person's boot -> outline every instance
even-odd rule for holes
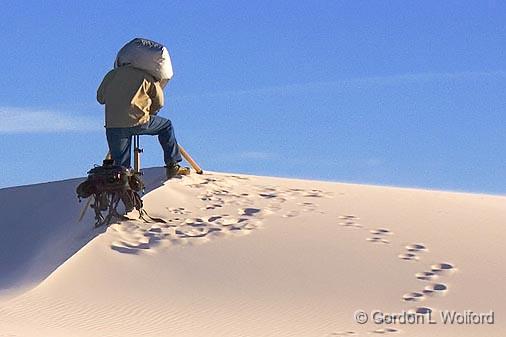
[[[166,177],[167,179],[171,179],[175,177],[185,175],[189,175],[190,173],[190,168],[188,167],[180,166],[180,165],[176,163],[176,164],[166,166]]]

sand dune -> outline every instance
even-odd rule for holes
[[[80,179],[0,190],[1,227],[0,248],[0,336],[361,336],[382,334],[412,336],[503,336],[505,330],[506,299],[503,282],[506,271],[504,260],[506,197],[357,185],[215,173],[194,175],[162,184],[163,170],[150,168],[145,174],[149,192],[144,198],[146,207],[151,215],[165,219],[167,223],[129,221],[113,224],[105,229],[93,230],[91,212],[78,224],[79,205],[73,193]],[[414,312],[431,316],[438,324],[377,324],[371,321],[371,313],[376,310],[379,314]],[[443,324],[439,316],[447,310],[494,313],[494,324]],[[353,315],[361,309],[370,317],[366,324],[358,324]]]

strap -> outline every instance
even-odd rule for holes
[[[167,221],[161,218],[157,217],[153,217],[148,214],[146,210],[142,208],[142,209],[139,210],[140,216],[140,218],[146,222],[151,222],[147,220],[145,219],[147,218],[153,222],[164,223],[168,223]]]

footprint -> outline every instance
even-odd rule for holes
[[[417,244],[412,244],[408,245],[405,247],[408,252],[418,252],[427,251],[427,249],[425,245],[419,243]]]
[[[422,244],[418,243],[414,244],[410,244],[406,246],[405,247],[405,248],[407,252],[398,255],[399,258],[410,261],[419,260],[419,256],[415,253],[423,252],[427,250],[426,246]]]
[[[340,218],[338,219],[347,220],[356,220],[361,219],[354,215],[342,215],[338,217]]]
[[[363,225],[361,224],[350,221],[346,221],[348,222],[343,222],[339,223],[340,226],[345,227],[354,228],[356,229],[363,228]]]
[[[360,218],[354,215],[342,215],[338,217],[338,218],[345,221],[339,222],[339,225],[344,227],[359,228],[363,228],[363,225],[360,224],[355,221],[360,219]]]
[[[217,208],[221,208],[224,206],[220,204],[209,204],[211,205],[207,205],[204,207],[200,209],[205,210],[213,210]]]
[[[421,306],[423,307],[417,307],[413,309],[410,310],[411,314],[412,313],[423,315],[428,315],[432,313],[433,311],[433,309],[429,307],[425,307]]]
[[[296,192],[303,192],[304,190],[305,189],[297,188],[290,188],[289,191]]]
[[[260,209],[256,208],[243,208],[238,210],[240,215],[249,216],[254,216],[261,211]]]
[[[209,193],[216,196],[228,196],[231,192],[229,190],[223,189],[217,189],[213,190],[210,190]]]
[[[221,200],[221,198],[218,198],[213,195],[210,193],[204,193],[199,196],[200,200],[205,201]]]
[[[440,263],[432,265],[431,268],[432,272],[439,275],[449,275],[453,274],[456,270],[456,269],[453,264],[444,262],[446,263]]]
[[[169,207],[165,208],[170,211],[172,213],[180,215],[190,214],[191,212],[182,207],[176,208],[167,208]]]
[[[246,181],[251,180],[249,178],[237,176],[235,175],[226,175],[228,176],[224,176],[226,177],[235,179],[240,180]]]
[[[253,222],[247,219],[240,219],[240,221],[232,225],[231,224],[230,230],[234,231],[243,230],[248,231],[256,229],[261,225],[261,221],[257,221]]]
[[[370,230],[370,233],[374,235],[391,235],[394,233],[389,230],[390,229],[384,228],[380,228],[376,229]]]
[[[421,301],[425,299],[425,295],[423,293],[417,292],[412,292],[404,295],[403,294],[403,299],[404,301],[413,302],[417,302]]]
[[[264,198],[267,199],[277,198],[278,196],[277,194],[273,193],[261,193],[258,195]]]
[[[424,294],[430,296],[439,295],[443,295],[448,291],[448,287],[446,284],[440,283],[434,283],[436,284],[432,284],[425,287],[423,291]]]
[[[415,261],[419,259],[419,258],[416,254],[412,253],[402,253],[404,254],[400,254],[397,256],[401,259],[409,261]]]
[[[207,185],[211,183],[217,182],[218,180],[214,178],[206,178],[201,180],[197,183],[187,185],[187,186],[192,187],[198,187],[196,186],[204,187],[201,185]]]
[[[201,218],[189,218],[184,221],[185,225],[186,225],[194,227],[206,226],[208,224]]]
[[[201,228],[181,228],[176,230],[176,235],[177,235],[181,237],[187,237],[192,238],[203,237],[210,233],[209,228],[203,227],[199,227]]]
[[[297,203],[298,206],[302,207],[302,211],[305,212],[313,212],[317,209],[317,205],[313,203],[309,202],[304,202],[302,203]]]
[[[372,333],[377,334],[383,334],[394,333],[398,333],[401,331],[395,328],[387,327],[389,328],[383,328],[372,331]]]
[[[379,237],[370,237],[372,238],[367,238],[366,240],[373,243],[385,244],[389,244],[390,242],[386,239]]]
[[[222,226],[231,226],[237,224],[239,221],[240,220],[232,217],[224,216],[216,220],[215,223]]]
[[[434,280],[438,278],[438,276],[436,273],[432,272],[420,272],[415,274],[416,278],[423,281],[430,281]]]
[[[304,194],[303,197],[320,198],[322,198],[323,197],[321,193],[321,191],[316,191],[314,192],[309,192]]]
[[[203,194],[202,194],[199,196],[200,200],[205,201],[212,203],[223,203],[223,199],[220,197],[219,197],[212,193],[208,192]]]

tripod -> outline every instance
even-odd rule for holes
[[[134,172],[139,173],[141,168],[140,155],[144,151],[140,146],[140,135],[134,135],[133,143],[134,149]],[[179,149],[184,159],[190,164],[197,174],[203,174],[203,170],[181,145],[178,144]],[[106,156],[106,159],[112,159],[109,151]]]
[[[140,155],[143,151],[143,150],[140,146],[139,140],[140,136],[138,135],[134,135],[133,143],[134,147],[134,170],[136,173],[140,173]],[[178,144],[179,149],[183,157],[192,167],[196,172],[198,174],[203,174],[203,170],[201,168],[195,161],[182,146]]]

